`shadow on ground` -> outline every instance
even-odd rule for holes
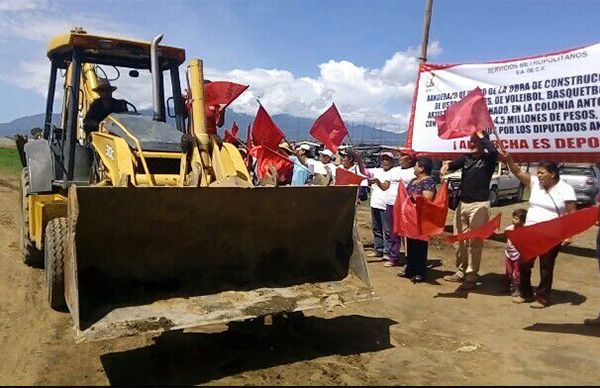
[[[455,291],[448,293],[439,293],[433,298],[468,298],[469,293],[486,295],[504,297],[510,297],[508,294],[501,292],[504,275],[496,273],[488,273],[481,276],[477,283],[477,287],[470,290],[463,290],[460,288],[460,284],[457,283],[457,288]],[[552,289],[551,299],[552,305],[565,304],[580,305],[587,300],[586,296],[570,290],[560,290]]]
[[[233,328],[221,333],[208,334],[173,332],[157,337],[154,345],[121,352],[108,353],[101,356],[101,360],[110,383],[114,385],[136,384],[185,385],[201,384],[236,374],[304,361],[330,355],[348,355],[378,351],[391,348],[389,327],[398,322],[385,318],[376,318],[353,315],[327,319],[315,317],[305,317],[289,324],[273,325],[258,325],[252,322],[238,324]]]
[[[444,270],[435,268],[438,266],[432,267],[428,265],[427,274],[427,282],[428,284],[437,285],[441,285],[441,280],[444,276],[453,274],[455,272],[448,270]]]
[[[533,331],[556,333],[565,334],[575,334],[585,336],[600,337],[600,326],[588,325],[581,323],[562,323],[558,324],[554,323],[536,323],[532,325],[524,328],[524,330]]]

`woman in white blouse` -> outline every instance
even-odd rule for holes
[[[537,176],[531,176],[528,172],[522,171],[518,165],[513,161],[509,153],[503,150],[502,154],[510,170],[525,186],[530,188],[531,193],[529,201],[529,206],[525,226],[547,221],[563,216],[576,210],[576,198],[574,190],[568,183],[561,181],[557,164],[553,162],[543,162],[538,164]],[[540,282],[535,293],[535,302],[529,306],[533,308],[543,308],[549,306],[553,277],[554,264],[561,246],[569,244],[571,240],[566,240],[539,257],[540,261]],[[531,285],[531,271],[535,260],[520,262],[521,279],[520,290],[523,298],[528,299],[534,296]]]

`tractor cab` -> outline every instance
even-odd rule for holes
[[[152,60],[152,43],[91,35],[81,30],[75,30],[70,33],[54,37],[49,43],[47,55],[51,62],[50,80],[48,89],[43,137],[49,145],[50,152],[28,152],[28,158],[38,157],[38,163],[51,163],[43,171],[52,171],[51,177],[46,173],[31,178],[31,192],[49,192],[56,188],[66,189],[70,184],[88,185],[93,178],[94,152],[89,142],[90,138],[84,129],[84,120],[91,104],[100,96],[95,90],[103,81],[119,86],[117,98],[123,98],[127,108],[111,115],[97,128],[100,133],[112,133],[124,139],[134,150],[139,144],[135,141],[141,138],[142,146],[150,145],[149,151],[164,150],[180,152],[181,135],[185,130],[184,105],[180,86],[179,67],[185,60],[185,50],[173,47],[155,45],[157,61]],[[53,125],[52,119],[58,73],[64,77],[61,118],[58,125]],[[134,105],[131,101],[145,89],[152,92],[152,111],[144,110]],[[170,85],[169,116],[175,121],[173,126],[166,124],[165,99],[165,84]],[[27,147],[35,148],[33,142]],[[44,147],[39,143],[38,148]]]

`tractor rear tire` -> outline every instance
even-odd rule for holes
[[[23,168],[20,183],[20,208],[18,221],[19,225],[20,248],[21,248],[23,263],[30,266],[39,267],[43,264],[42,253],[41,251],[37,249],[29,234],[29,207],[27,194],[29,190],[29,185],[28,168]]]
[[[47,224],[45,234],[44,256],[45,266],[45,276],[48,299],[51,308],[58,311],[65,311],[66,303],[64,293],[64,260],[67,253],[67,218],[57,218],[52,220]]]

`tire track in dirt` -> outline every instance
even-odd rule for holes
[[[81,354],[73,340],[69,316],[51,310],[46,299],[45,287],[43,279],[43,270],[27,266],[22,261],[18,242],[17,219],[18,187],[9,179],[1,179],[0,198],[0,246],[6,247],[0,251],[0,323],[2,329],[0,337],[0,347],[4,350],[0,354],[0,385],[22,385],[55,384],[60,381],[50,377],[54,374],[64,375],[63,383],[85,382],[84,380],[65,372],[66,361],[71,361],[72,366],[85,364],[85,354]],[[105,378],[95,383],[108,382]],[[55,372],[48,373],[49,369]]]

